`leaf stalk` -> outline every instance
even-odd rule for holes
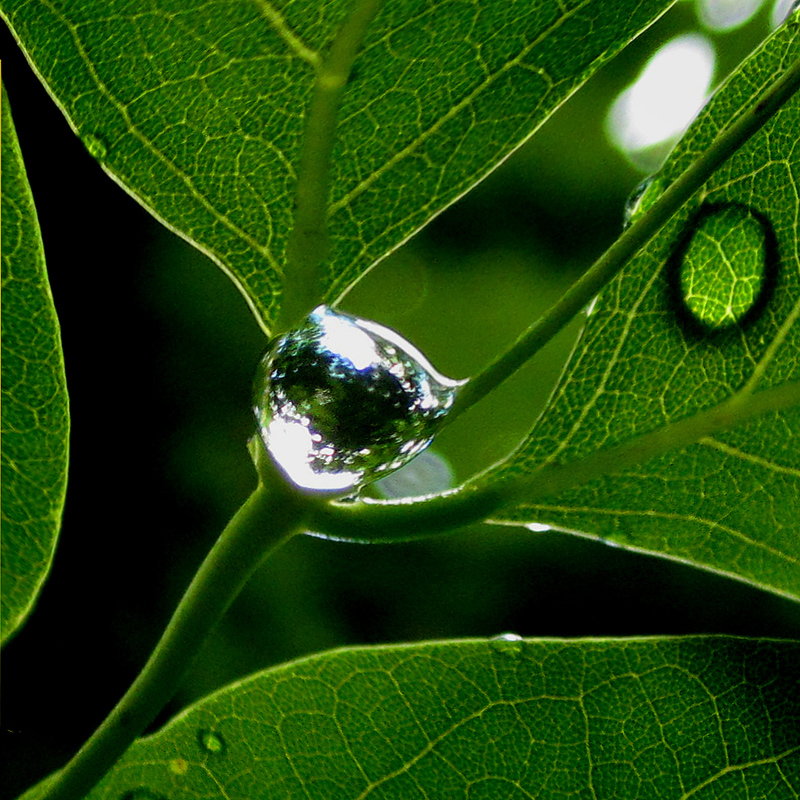
[[[257,487],[227,525],[197,572],[151,656],[137,678],[107,718],[66,766],[45,781],[46,789],[41,795],[42,783],[31,791],[44,800],[78,800],[86,796],[138,736],[142,733],[172,696],[210,633],[245,584],[263,561],[302,528],[311,508],[316,501],[293,490],[282,480],[276,477],[268,482],[260,480]]]
[[[278,330],[285,330],[295,326],[322,298],[322,266],[329,252],[329,240],[327,226],[331,163],[340,106],[353,64],[370,24],[380,9],[382,0],[356,0],[355,5],[337,33],[329,53],[319,64],[311,100],[307,114],[303,143],[299,162],[293,227],[288,239],[284,271],[285,281]]]

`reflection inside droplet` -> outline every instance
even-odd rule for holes
[[[83,135],[81,139],[88,152],[97,160],[104,160],[107,156],[107,147],[105,142],[99,135],[92,133],[88,133]]]
[[[223,753],[226,748],[225,742],[221,736],[213,731],[204,729],[199,731],[198,736],[198,742],[201,748],[207,753],[215,755]]]
[[[429,444],[437,426],[452,405],[459,383],[438,373],[420,351],[389,328],[320,306],[296,329],[279,338],[261,362],[255,386],[255,410],[260,436],[273,460],[294,483],[305,490],[345,494],[406,463]]]
[[[671,260],[671,278],[672,290],[679,314],[696,332],[712,333],[743,325],[757,314],[768,300],[774,286],[777,263],[777,246],[771,225],[763,214],[739,204],[706,204],[694,218]]]

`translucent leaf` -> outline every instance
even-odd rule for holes
[[[335,651],[263,672],[226,688],[188,709],[161,731],[137,742],[88,797],[93,798],[280,798],[284,800],[350,800],[372,798],[521,798],[750,797],[795,798],[800,792],[800,727],[797,723],[796,689],[800,674],[800,646],[795,642],[713,637],[593,641],[525,640],[507,636],[490,639]]]
[[[2,292],[2,602],[2,642],[6,641],[23,623],[31,609],[49,571],[60,527],[67,477],[69,420],[67,395],[59,327],[48,282],[37,216],[4,89],[2,97]]]
[[[599,297],[565,372],[535,430],[503,470],[517,472],[553,462],[564,464],[711,408],[746,386],[755,392],[800,379],[800,248],[800,156],[797,133],[800,128],[800,98],[796,94],[767,125],[719,169],[703,188]],[[800,597],[800,411],[793,407],[622,472],[599,477],[584,486],[514,508],[499,521],[546,524],[595,536],[626,546],[701,565],[794,598]],[[767,86],[800,55],[800,29],[796,22],[782,26],[716,95],[650,186],[663,188],[683,172],[733,117],[753,105]]]
[[[242,289],[265,328],[274,321],[279,303],[282,257],[291,220],[293,194],[303,123],[314,75],[310,60],[327,49],[350,1],[276,3],[229,0],[224,3],[108,0],[40,5],[16,0],[2,0],[1,11],[47,86],[88,149],[119,182],[159,218],[213,257]],[[669,6],[671,0],[627,0],[613,4],[601,1],[520,0],[478,4],[405,0],[385,4],[368,35],[342,108],[333,168],[331,218],[332,250],[327,301],[336,298],[366,270],[474,184],[531,133],[612,52],[618,50]]]

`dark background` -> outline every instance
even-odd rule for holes
[[[223,526],[252,488],[254,476],[244,444],[251,432],[250,382],[265,342],[239,293],[215,266],[156,222],[104,174],[70,130],[3,27],[1,40],[2,70],[37,206],[63,338],[72,412],[71,472],[63,529],[50,578],[29,621],[3,652],[2,738],[4,758],[1,798],[13,796],[67,760],[123,693],[147,657],[187,583]],[[800,637],[798,606],[726,578],[564,534],[481,525],[433,540],[399,545],[356,546],[299,536],[265,566],[237,600],[159,724],[183,705],[233,679],[264,667],[333,647],[515,632],[528,636],[606,636],[707,633]],[[625,197],[642,177],[608,146],[602,119],[613,97],[633,78],[656,43],[697,26],[692,6],[684,2],[579,92],[534,139],[477,189],[433,222],[420,236],[369,275],[342,306],[401,330],[447,375],[466,377],[509,343],[620,231]],[[442,435],[436,446],[450,459],[460,481],[508,452],[533,421],[574,341],[574,327],[545,350],[514,379]],[[743,31],[717,37],[724,73],[768,31],[764,13]]]

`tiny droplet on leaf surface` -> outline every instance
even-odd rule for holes
[[[88,152],[96,159],[102,161],[108,156],[108,150],[105,141],[98,135],[93,133],[89,133],[82,136],[82,141]]]
[[[669,280],[673,303],[679,318],[692,334],[711,335],[746,325],[757,317],[770,299],[775,285],[778,260],[776,239],[770,223],[763,214],[737,203],[715,203],[704,205],[694,217],[670,260]]]
[[[517,655],[522,652],[524,645],[524,640],[519,634],[508,632],[493,636],[489,641],[491,648],[497,652],[509,655]]]
[[[650,209],[659,198],[666,187],[666,183],[660,178],[651,175],[642,180],[633,190],[625,202],[624,211],[624,229],[628,227],[639,219],[644,213]]]
[[[211,730],[203,729],[198,732],[198,742],[202,750],[209,754],[216,755],[224,753],[226,749],[226,745],[224,739],[218,734]]]

